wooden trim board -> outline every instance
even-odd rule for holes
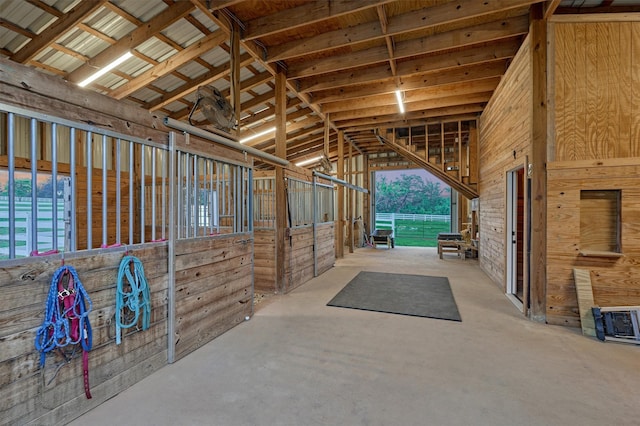
[[[595,305],[591,281],[590,271],[582,269],[574,268],[573,270],[576,289],[582,329],[583,335],[594,337],[596,337],[595,322],[591,308]]]

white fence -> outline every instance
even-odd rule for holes
[[[38,199],[37,206],[37,248],[33,246],[32,227],[33,215],[31,211],[31,201],[22,201],[25,199],[15,199],[15,257],[28,257],[33,251],[44,252],[54,249],[53,244],[52,204],[51,199]],[[0,197],[0,259],[6,259],[9,255],[9,233],[10,225],[9,220],[8,197]],[[57,209],[57,250],[64,250],[65,240],[64,202],[59,199]]]
[[[395,229],[395,220],[405,220],[429,222],[450,222],[450,215],[413,214],[386,213],[376,213],[375,229]]]

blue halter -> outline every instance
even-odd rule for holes
[[[75,269],[70,266],[62,266],[55,271],[51,283],[46,305],[44,321],[37,331],[35,341],[35,348],[41,353],[40,362],[41,366],[45,366],[46,354],[58,348],[80,343],[85,353],[92,349],[92,332],[88,316],[92,308],[92,303],[81,282]],[[62,286],[62,279],[65,274],[70,274],[72,282],[68,289]],[[65,304],[65,299],[72,297],[73,301]],[[77,324],[78,329],[74,330],[73,324]]]
[[[150,324],[151,311],[150,290],[147,281],[145,277],[143,265],[139,259],[133,256],[125,256],[122,260],[120,264],[117,283],[115,323],[116,331],[116,344],[121,344],[121,330],[135,326],[139,320],[141,309],[142,311],[142,329],[145,330],[149,328]],[[134,312],[133,319],[127,323],[123,323],[126,311]],[[130,290],[125,292],[125,278]],[[130,265],[133,265],[133,273],[130,266]]]

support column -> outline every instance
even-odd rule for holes
[[[530,34],[532,50],[532,69],[533,93],[531,159],[533,169],[531,187],[531,227],[530,284],[531,306],[530,315],[532,320],[542,322],[546,321],[546,219],[547,208],[546,197],[547,127],[547,43],[546,22],[543,17],[543,3],[531,6]]]
[[[240,81],[240,30],[238,24],[234,22],[231,31],[230,39],[231,49],[230,53],[231,61],[230,66],[231,70],[230,75],[231,81],[230,102],[235,114],[236,122],[239,123],[241,114],[241,105],[240,96],[241,92]],[[240,137],[240,127],[238,123],[238,125],[234,135],[239,139]]]
[[[275,255],[276,269],[276,291],[281,292],[286,291],[287,285],[285,277],[286,271],[285,267],[286,263],[286,242],[288,225],[287,210],[286,187],[284,169],[282,166],[275,166],[276,224],[276,251]],[[287,155],[286,138],[286,77],[281,70],[275,75],[275,156],[286,159]]]
[[[349,253],[354,253],[354,243],[355,239],[354,232],[354,226],[355,204],[356,194],[353,189],[348,189],[348,237],[349,235],[348,243]],[[350,142],[348,145],[348,164],[347,168],[348,172],[348,182],[353,184],[353,154],[352,145]]]
[[[372,231],[371,220],[371,211],[370,207],[372,190],[371,189],[369,165],[369,158],[368,154],[363,155],[363,187],[370,191],[367,193],[363,194],[363,223],[364,227],[363,229],[363,233],[368,236],[367,233]]]
[[[340,258],[344,257],[344,227],[345,223],[344,216],[344,186],[338,184],[337,193],[337,221],[335,234],[336,236],[336,257]],[[338,131],[338,149],[337,172],[337,179],[344,179],[344,131]]]

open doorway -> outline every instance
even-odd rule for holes
[[[507,257],[506,268],[506,294],[518,308],[524,312],[523,308],[527,302],[525,292],[525,250],[526,246],[525,231],[525,171],[523,167],[507,172],[506,239],[505,245]]]

